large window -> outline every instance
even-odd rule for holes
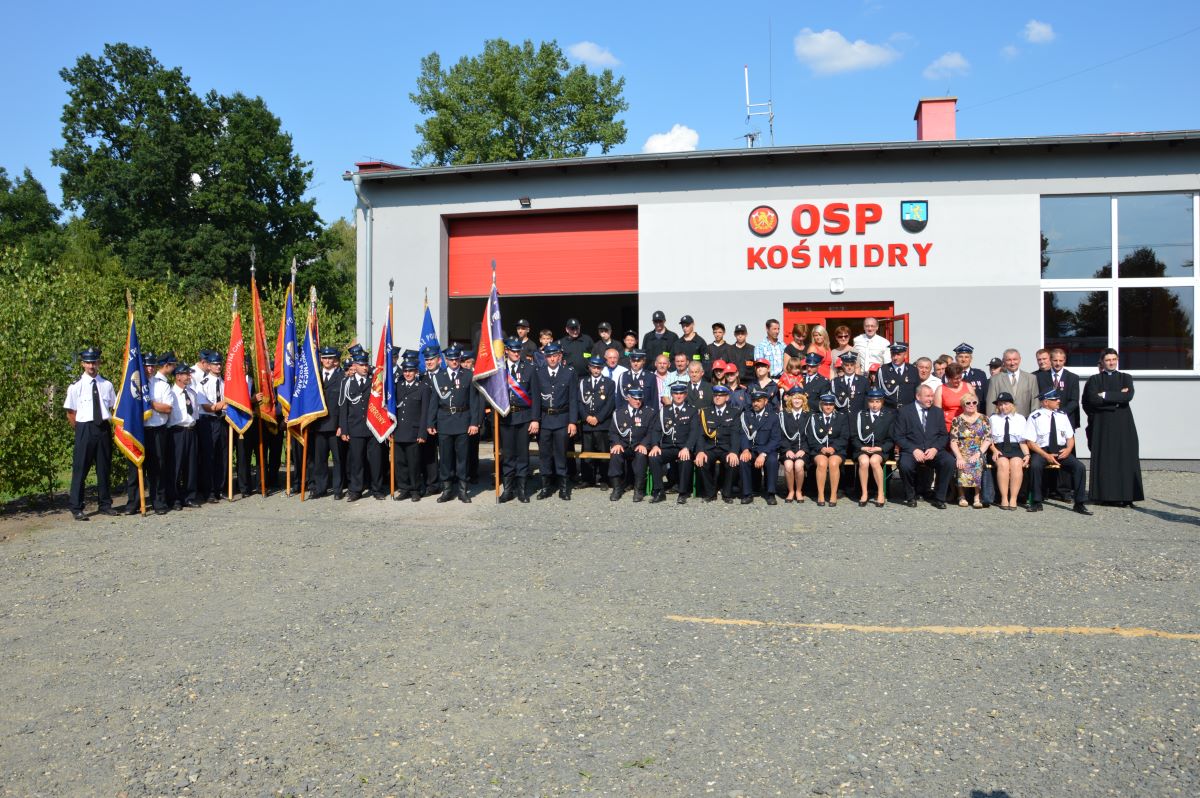
[[[1197,195],[1187,193],[1104,196],[1043,197],[1041,201],[1041,265],[1043,296],[1043,340],[1045,346],[1066,349],[1070,366],[1086,368],[1096,365],[1101,350],[1111,346],[1120,350],[1122,369],[1158,372],[1191,372],[1197,369],[1195,335],[1196,258],[1198,218]]]

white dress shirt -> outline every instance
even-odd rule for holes
[[[100,376],[93,378],[85,373],[75,382],[68,387],[63,405],[64,409],[74,411],[76,423],[86,423],[98,420],[105,421],[111,418],[112,410],[116,404],[116,395],[112,383]],[[101,415],[101,419],[93,419],[92,385],[94,381],[99,394]]]

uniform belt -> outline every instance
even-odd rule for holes
[[[455,407],[451,406],[444,409],[451,415],[454,415],[459,413],[466,412],[467,408]]]
[[[556,415],[568,412],[568,408],[546,408],[544,412],[548,415]]]

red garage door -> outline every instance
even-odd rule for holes
[[[491,289],[491,261],[496,260],[498,288],[502,296],[572,294],[636,293],[638,289],[637,252],[637,210],[501,216],[455,219],[449,221],[449,297],[486,296]]]

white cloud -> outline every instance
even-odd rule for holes
[[[1056,34],[1050,23],[1046,23],[1033,19],[1027,22],[1023,32],[1023,36],[1028,42],[1036,44],[1048,44],[1056,38]]]
[[[804,27],[794,39],[794,48],[797,58],[816,74],[831,74],[886,66],[900,57],[900,53],[889,45],[872,44],[860,39],[850,43],[840,32],[828,29],[818,33]]]
[[[572,58],[594,68],[610,68],[619,66],[621,62],[613,55],[609,49],[589,41],[582,41],[568,46],[567,53]]]
[[[927,66],[922,73],[925,78],[932,80],[938,80],[965,75],[969,72],[970,66],[966,58],[959,52],[952,51],[944,54]]]
[[[666,133],[655,133],[648,137],[642,149],[642,153],[663,153],[696,150],[699,139],[698,132],[684,125],[676,124]]]
[[[1011,60],[1016,58],[1019,54],[1019,48],[1012,44],[1008,44],[1003,47],[1000,52],[1004,58]]]

